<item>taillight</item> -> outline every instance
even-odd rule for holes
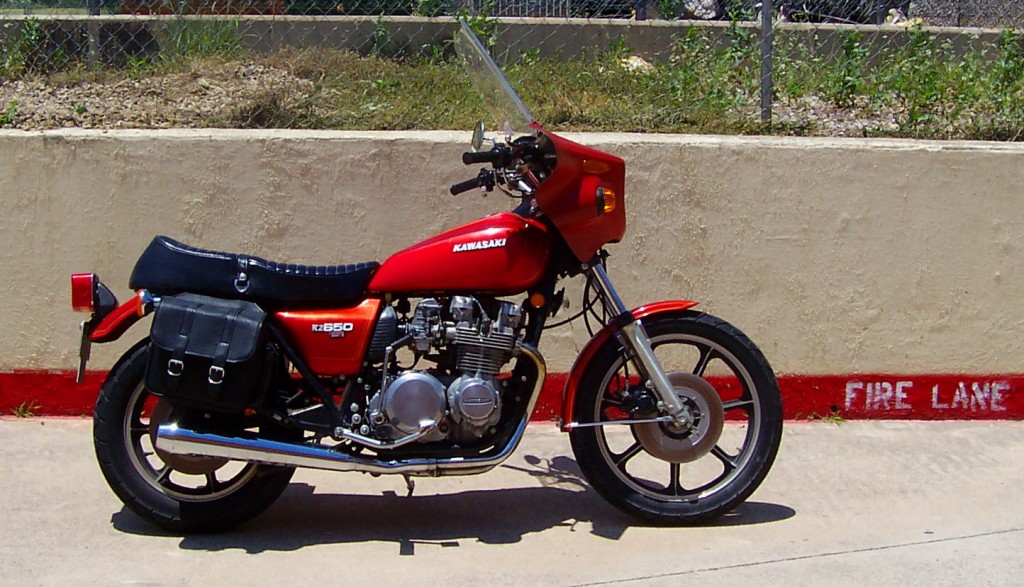
[[[77,312],[84,312],[91,313],[95,312],[95,301],[96,285],[98,281],[96,274],[90,273],[83,274],[74,274],[71,278],[71,297],[73,310]]]
[[[119,305],[115,295],[101,282],[96,274],[74,274],[71,281],[72,291],[72,306],[75,311],[92,313],[94,321],[100,321]]]

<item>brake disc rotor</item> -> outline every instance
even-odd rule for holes
[[[722,402],[714,387],[701,377],[689,373],[673,372],[667,375],[677,395],[683,402],[685,411],[689,412],[692,423],[690,428],[671,423],[652,423],[635,425],[634,429],[637,437],[644,449],[656,458],[673,463],[686,463],[695,461],[708,454],[718,441],[723,431],[725,415]]]
[[[206,475],[214,472],[227,463],[228,459],[173,454],[160,450],[157,446],[156,440],[158,427],[167,421],[173,410],[173,406],[164,399],[160,399],[153,409],[150,415],[149,431],[151,442],[158,457],[173,470],[190,475]]]

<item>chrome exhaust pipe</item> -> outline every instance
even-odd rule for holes
[[[485,472],[503,463],[519,445],[540,394],[546,374],[546,365],[538,350],[520,342],[517,347],[518,355],[533,362],[537,370],[537,378],[524,416],[507,444],[495,455],[487,457],[439,459],[384,460],[354,456],[335,451],[330,447],[312,444],[285,442],[265,439],[246,432],[233,435],[202,433],[181,427],[176,422],[158,426],[156,445],[159,450],[178,455],[225,458],[232,460],[272,465],[319,469],[334,471],[354,471],[378,474],[404,474],[429,476],[478,474]]]

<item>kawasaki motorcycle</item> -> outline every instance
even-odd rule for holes
[[[153,313],[152,330],[113,366],[99,394],[94,415],[95,451],[104,477],[124,504],[143,518],[175,532],[222,531],[258,515],[284,491],[296,467],[405,476],[412,492],[412,477],[479,474],[502,464],[522,441],[547,373],[539,342],[563,304],[562,280],[579,276],[584,285],[581,309],[568,319],[582,319],[593,335],[575,361],[564,385],[559,423],[589,484],[610,503],[644,522],[667,525],[703,523],[731,510],[749,496],[764,479],[776,456],[782,432],[781,398],[772,369],[758,348],[737,328],[714,316],[694,310],[695,301],[659,301],[631,309],[622,302],[607,272],[607,246],[625,237],[625,165],[621,158],[572,142],[544,129],[530,114],[481,43],[463,22],[455,43],[468,72],[495,114],[499,139],[485,139],[481,122],[462,163],[484,165],[474,178],[451,187],[451,193],[499,190],[515,198],[516,207],[449,230],[376,262],[334,266],[285,265],[250,256],[197,249],[163,236],[156,237],[137,261],[128,285],[137,293],[122,305],[94,273],[72,275],[73,308],[92,315],[82,326],[80,375],[84,371],[91,344],[117,340],[139,319]]]

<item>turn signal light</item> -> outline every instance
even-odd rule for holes
[[[538,309],[542,308],[545,304],[546,300],[544,295],[539,292],[535,292],[530,296],[529,301],[532,307]]]
[[[600,175],[608,172],[611,168],[609,164],[605,162],[597,160],[584,160],[583,167],[584,172],[595,175]]]
[[[615,192],[606,187],[598,187],[596,191],[596,203],[597,213],[600,215],[607,214],[615,210],[617,204]]]

